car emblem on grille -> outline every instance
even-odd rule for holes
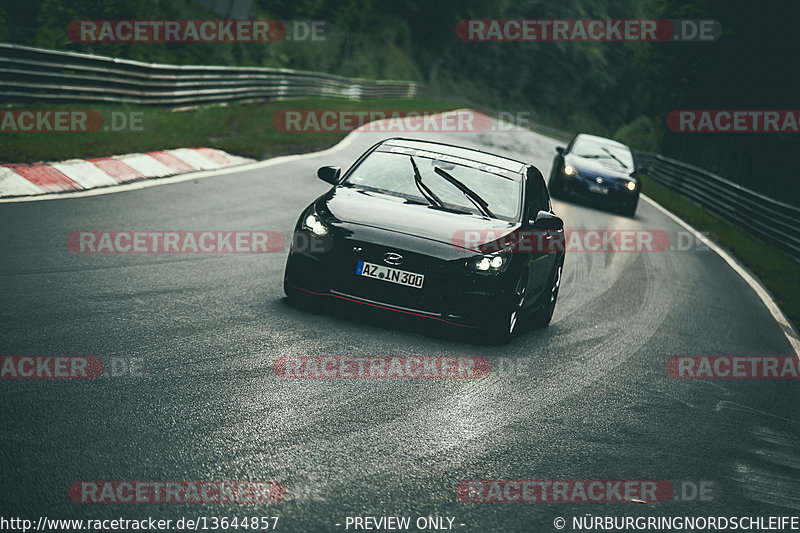
[[[383,255],[383,259],[385,263],[392,265],[399,265],[403,262],[403,258],[400,254],[392,252],[388,252]]]
[[[597,177],[596,180],[597,183],[599,184],[603,183],[603,178],[601,177]]]

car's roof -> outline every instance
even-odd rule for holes
[[[500,168],[515,173],[521,173],[529,165],[519,161],[478,150],[451,145],[430,141],[416,140],[401,138],[390,138],[381,143],[385,146],[393,146],[433,152],[457,157]]]
[[[586,134],[581,133],[577,135],[576,140],[583,139],[602,144],[615,147],[629,149],[627,146],[619,142],[606,138],[598,136]]]

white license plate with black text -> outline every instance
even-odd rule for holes
[[[356,272],[357,275],[364,276],[379,280],[419,289],[422,288],[424,281],[424,275],[401,270],[381,265],[374,264],[363,261],[358,261]]]

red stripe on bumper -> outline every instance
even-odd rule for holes
[[[443,322],[450,325],[471,329],[485,329],[479,327],[455,323],[442,318],[404,310],[396,309],[391,307],[370,303],[347,297],[329,293],[319,293],[299,287],[293,286],[294,288],[316,296],[325,296],[332,297],[347,301],[391,311]]]

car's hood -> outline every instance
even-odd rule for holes
[[[567,154],[565,158],[565,163],[575,168],[579,172],[587,174],[591,177],[598,176],[613,178],[622,178],[631,179],[630,174],[634,169],[623,169],[617,162],[612,159],[598,159],[581,157],[573,154]]]
[[[334,224],[338,221],[397,232],[446,244],[464,247],[474,250],[479,246],[502,237],[518,228],[520,224],[494,219],[488,220],[478,216],[450,213],[429,206],[406,203],[404,199],[347,187],[336,187],[320,199],[316,210],[326,221]],[[464,232],[470,232],[465,240]]]

